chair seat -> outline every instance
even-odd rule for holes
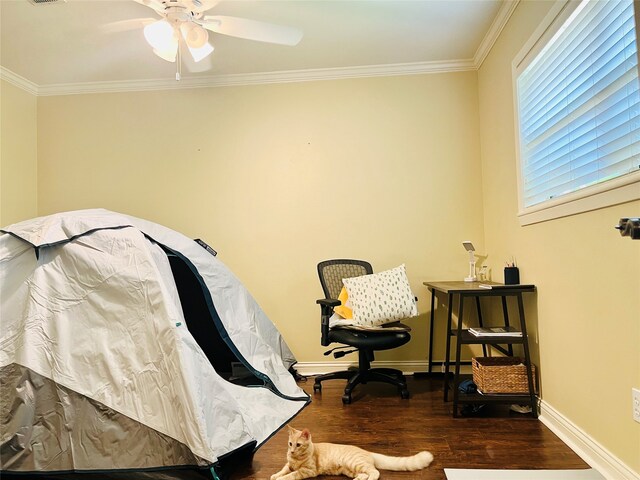
[[[383,350],[395,348],[406,344],[411,338],[410,333],[405,331],[383,332],[367,332],[338,328],[329,330],[328,335],[330,342],[340,343],[352,346],[359,349],[376,350]]]

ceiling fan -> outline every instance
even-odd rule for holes
[[[209,31],[219,34],[262,42],[293,46],[298,44],[302,37],[302,33],[299,29],[243,18],[220,15],[206,15],[206,12],[218,4],[220,0],[133,0],[154,10],[161,18],[148,18],[129,20],[110,25],[116,29],[127,29],[136,26],[144,25],[144,36],[156,55],[169,62],[178,62],[176,80],[180,80],[181,46],[188,51],[194,62],[200,62],[211,54],[214,48],[209,41]]]

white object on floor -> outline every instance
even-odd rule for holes
[[[456,469],[444,468],[447,480],[606,480],[597,470],[593,469],[563,470],[507,470],[503,469],[499,470],[485,469]]]
[[[514,411],[514,412],[526,414],[527,413],[531,413],[532,410],[530,405],[522,405],[514,404],[510,406],[510,410]]]

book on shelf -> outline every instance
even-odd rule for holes
[[[477,286],[481,289],[487,289],[491,290],[492,289],[500,290],[519,289],[527,289],[535,287],[531,284],[482,284],[482,283]]]
[[[469,333],[475,336],[495,337],[506,336],[522,336],[522,332],[516,329],[515,327],[510,326],[508,327],[473,327],[469,329]]]

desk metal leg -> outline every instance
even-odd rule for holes
[[[517,297],[518,307],[522,334],[526,340],[523,343],[525,358],[525,365],[527,370],[528,384],[530,396],[530,404],[532,411],[532,415],[537,418],[538,414],[537,412],[536,397],[534,389],[534,382],[528,342],[528,336],[526,328],[525,316],[523,304],[522,294],[518,292]]]
[[[508,312],[507,299],[505,295],[501,297],[503,313],[505,327],[509,327],[510,325]],[[508,344],[507,348],[508,350],[508,354],[513,357],[513,348],[512,344]]]
[[[479,325],[482,329],[483,326],[484,328],[480,302],[480,297],[476,296],[475,298],[476,302],[476,306],[479,324]],[[487,357],[487,348],[486,344],[482,344],[483,353],[484,357]]]
[[[453,294],[449,293],[448,296],[447,321],[446,340],[446,351],[444,363],[445,364],[444,377],[444,402],[448,401],[448,388],[450,361],[449,362],[450,354],[451,332],[452,326],[452,322]]]
[[[461,346],[462,324],[464,300],[464,295],[460,295],[459,302],[460,302],[459,309],[456,342],[456,351],[455,372],[452,383],[451,381],[453,392],[453,417],[458,417],[458,403],[459,391],[458,387],[460,371],[461,353]]]
[[[434,329],[435,307],[435,299],[436,293],[435,289],[432,289],[431,301],[431,305],[429,337],[428,358],[428,373],[430,374],[432,373],[433,359],[433,343]]]

